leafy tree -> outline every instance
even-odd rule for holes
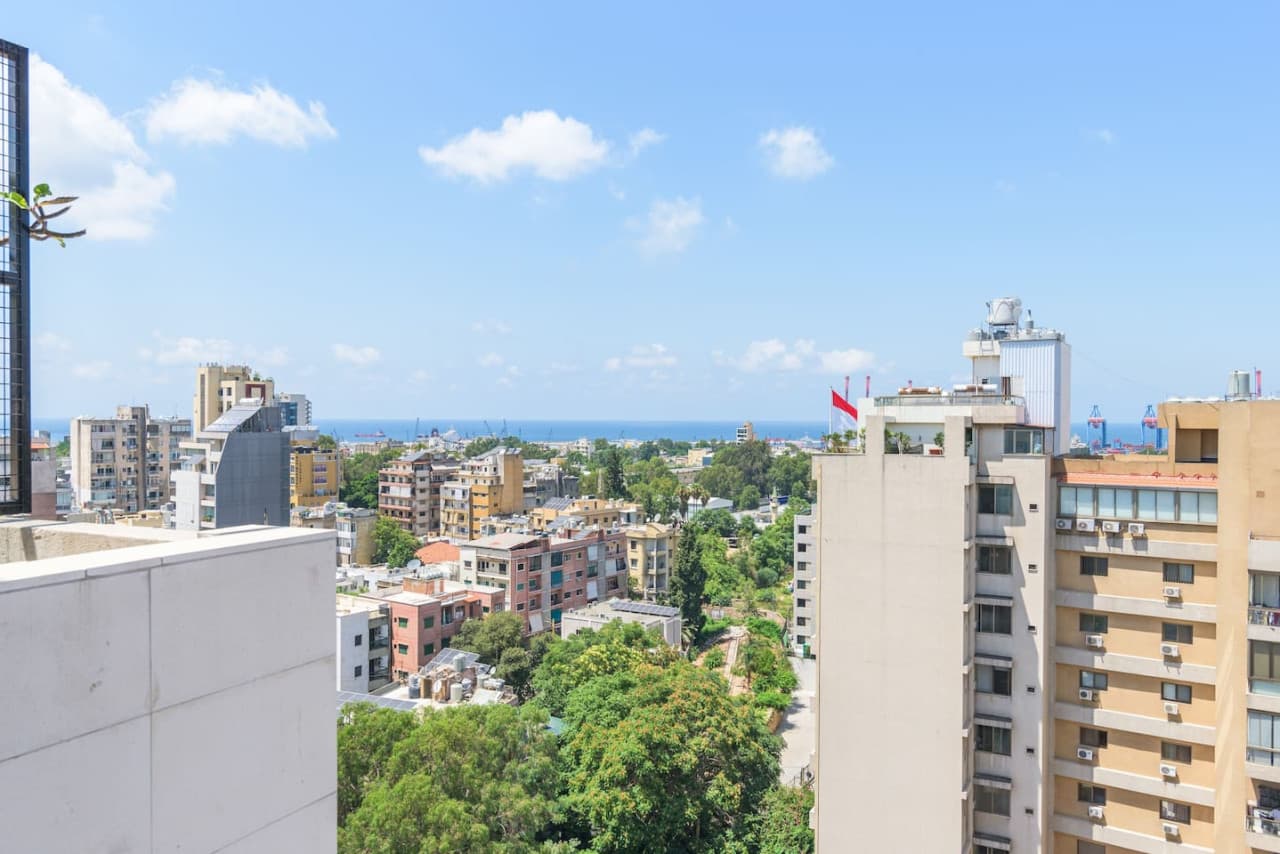
[[[68,436],[62,439],[54,448],[54,454],[56,458],[70,457],[70,437]]]
[[[479,620],[468,620],[462,623],[450,643],[451,647],[478,653],[483,662],[497,666],[506,651],[510,649],[524,649],[524,616],[514,612],[495,612]]]
[[[546,644],[544,653],[533,674],[532,683],[538,703],[554,715],[562,715],[570,693],[580,685],[594,678],[620,672],[646,662],[663,663],[676,657],[657,632],[646,632],[639,624],[614,621],[597,631],[583,630],[563,641],[557,640]]]
[[[696,478],[698,485],[704,488],[711,496],[720,497],[731,497],[737,495],[745,484],[743,474],[739,469],[723,464],[715,463],[699,472]]]
[[[756,521],[748,516],[744,516],[738,521],[735,533],[742,545],[749,544],[758,532]]]
[[[759,508],[762,498],[760,490],[754,485],[748,483],[739,492],[736,497],[735,503],[739,510],[755,510]]]
[[[811,854],[814,850],[814,835],[809,826],[809,814],[814,804],[814,793],[812,789],[777,786],[766,793],[761,806],[756,835],[756,844],[759,854]]]
[[[534,667],[533,658],[529,651],[520,647],[509,647],[503,650],[495,668],[495,673],[498,678],[503,679],[520,699],[528,699],[531,692],[531,679]]]
[[[766,731],[756,714],[741,698],[730,698],[721,677],[682,661],[665,668],[645,665],[586,683],[572,694],[565,720],[569,728],[561,751],[567,789],[564,801],[571,815],[588,828],[587,844],[595,852],[671,851],[722,852],[746,834],[757,806],[776,783],[780,740]]]
[[[674,606],[680,609],[684,627],[691,630],[695,635],[701,631],[703,622],[702,603],[707,580],[707,574],[701,559],[699,544],[699,531],[694,526],[687,526],[681,531],[672,565],[669,583],[670,599]]]
[[[545,727],[545,716],[530,707],[519,710],[504,705],[455,707],[441,711],[427,710],[420,722],[395,744],[380,780],[368,791],[357,809],[348,815],[337,836],[341,854],[424,852],[432,854],[507,852],[514,854],[544,850],[539,840],[555,816],[559,781],[555,771],[556,741]]]
[[[811,486],[812,478],[812,460],[809,455],[797,452],[791,452],[771,459],[768,471],[768,488],[763,492],[771,492],[775,490],[782,495],[789,495],[795,498],[809,498],[814,494]]]
[[[380,516],[376,521],[373,534],[374,544],[374,563],[387,563],[391,567],[404,567],[413,558],[415,553],[421,546],[419,540],[410,533],[404,530],[390,517]]]
[[[340,499],[353,507],[376,509],[378,505],[378,473],[389,461],[399,456],[400,449],[388,448],[376,454],[357,454],[345,461],[342,467],[342,480],[340,488]]]
[[[624,473],[624,457],[622,451],[617,448],[611,448],[603,454],[603,460],[605,476],[605,497],[612,498],[621,498],[626,496],[626,487]]]
[[[728,537],[733,535],[737,529],[738,523],[727,509],[720,508],[700,511],[689,524],[699,531],[710,531],[722,537]]]
[[[406,736],[415,723],[414,717],[410,714],[376,706],[370,703],[345,705],[340,715],[337,735],[338,783],[338,824],[342,825],[347,816],[359,808],[367,792],[381,781],[386,771],[386,765],[396,744]]]
[[[333,451],[337,449],[337,441],[334,436],[327,434],[320,434],[317,439],[317,449],[325,451]]]

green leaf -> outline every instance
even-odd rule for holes
[[[66,248],[66,244],[65,239],[59,237],[54,238],[61,248]]]
[[[24,210],[29,209],[26,201],[22,194],[15,191],[11,191],[3,197],[13,204]]]
[[[33,189],[33,199],[38,201],[41,197],[52,195],[49,184],[45,183],[41,183],[36,185]]]

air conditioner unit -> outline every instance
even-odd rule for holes
[[[1099,805],[1092,805],[1088,807],[1088,815],[1090,819],[1098,820],[1102,820],[1104,816],[1104,808]]]
[[[1171,643],[1162,643],[1160,647],[1161,656],[1177,658],[1180,655],[1178,645]]]
[[[1077,531],[1084,532],[1094,532],[1096,529],[1096,522],[1092,519],[1077,519],[1075,527]]]
[[[1103,647],[1104,640],[1102,635],[1098,634],[1087,634],[1085,637],[1085,643],[1087,647],[1094,648],[1099,648]]]
[[[1162,830],[1166,836],[1172,836],[1176,837],[1180,835],[1179,825],[1167,822],[1162,824]]]
[[[1092,689],[1084,688],[1080,688],[1078,694],[1080,701],[1092,701],[1094,698],[1094,693]]]
[[[1103,531],[1107,533],[1121,533],[1121,523],[1117,521],[1104,521],[1102,524]]]
[[[1163,589],[1163,596],[1168,599],[1177,599],[1181,598],[1181,591],[1179,586],[1165,586]]]
[[[1077,759],[1090,762],[1094,760],[1094,750],[1087,747],[1077,747]]]
[[[1145,523],[1128,523],[1128,531],[1131,536],[1140,537],[1145,536]]]
[[[1179,705],[1174,702],[1166,702],[1163,707],[1164,713],[1169,716],[1177,716],[1179,713]]]
[[[1167,764],[1160,764],[1159,769],[1161,776],[1166,777],[1173,778],[1177,777],[1177,770],[1176,766]]]
[[[1072,529],[1072,520],[1060,518],[1055,521],[1055,526],[1057,530],[1061,530],[1068,531]]]

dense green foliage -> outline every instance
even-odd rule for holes
[[[337,441],[334,436],[327,434],[319,434],[316,445],[319,450],[328,451],[332,451],[337,449]]]
[[[62,439],[54,448],[53,452],[56,458],[62,458],[69,457],[71,452],[70,447],[70,437],[68,436]]]
[[[505,437],[487,436],[478,438],[467,444],[463,450],[463,456],[469,458],[478,456],[500,446],[520,451],[524,459],[548,460],[560,456],[558,452],[546,445],[531,442],[527,442],[515,437]]]
[[[716,451],[711,466],[698,473],[697,482],[713,495],[734,499],[738,509],[754,509],[760,498],[774,493],[807,499],[812,497],[811,458],[806,454],[793,451],[773,458],[766,442],[758,441],[724,445]],[[746,491],[752,486],[755,491]]]
[[[814,805],[814,793],[812,789],[779,786],[772,789],[765,795],[760,823],[757,833],[759,854],[810,854],[814,849],[814,835],[809,826],[809,814]]]
[[[404,530],[390,517],[380,516],[376,521],[373,534],[375,563],[385,563],[392,567],[404,567],[421,546],[419,540],[410,533]]]
[[[513,612],[496,612],[480,620],[466,620],[449,642],[452,648],[476,652],[483,662],[495,666],[495,675],[508,683],[519,697],[527,698],[531,691],[532,674],[548,644],[547,636],[538,636],[531,639],[524,636],[524,617]]]
[[[681,529],[671,569],[669,582],[670,598],[673,605],[680,609],[684,628],[694,635],[700,633],[704,619],[702,605],[708,576],[701,558],[699,543],[699,531],[695,525],[690,524]]]
[[[398,457],[402,453],[400,449],[388,448],[376,454],[357,454],[344,461],[342,468],[342,479],[339,498],[350,506],[374,509],[378,508],[378,473],[389,461]]]
[[[549,644],[532,678],[532,683],[538,702],[553,715],[563,716],[571,691],[592,679],[630,669],[644,663],[666,663],[677,657],[656,632],[647,633],[639,624],[614,621],[598,631],[587,630],[579,632],[566,640]]]

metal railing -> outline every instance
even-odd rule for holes
[[[883,396],[875,398],[876,407],[899,406],[935,406],[939,405],[972,406],[1010,405],[1025,406],[1025,397],[995,393],[956,392],[947,394],[924,394]]]
[[[1280,810],[1260,810],[1255,808],[1253,813],[1246,815],[1246,831],[1275,836],[1280,836],[1280,818],[1263,817],[1262,813],[1275,814],[1280,816]]]
[[[1251,625],[1258,625],[1275,626],[1280,627],[1280,608],[1275,608],[1266,606],[1250,605],[1248,611],[1248,620]]]

